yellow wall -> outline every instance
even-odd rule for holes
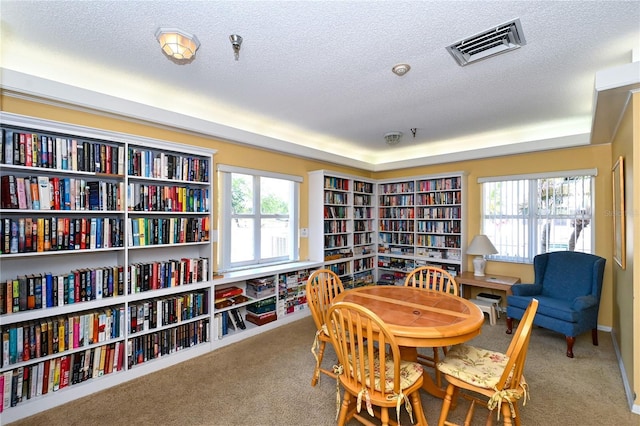
[[[640,414],[640,340],[638,336],[640,320],[640,268],[634,268],[635,263],[640,264],[640,250],[634,250],[634,247],[640,247],[640,224],[636,223],[640,217],[640,197],[636,195],[634,188],[640,188],[640,93],[636,92],[633,96],[632,103],[633,134],[631,144],[634,148],[630,171],[632,177],[625,193],[629,195],[631,210],[627,216],[627,231],[631,238],[630,242],[627,246],[632,260],[631,265],[633,272],[631,279],[631,286],[633,294],[631,298],[634,301],[631,314],[623,322],[630,330],[631,341],[633,342],[633,357],[629,360],[623,360],[628,376],[632,378],[631,383],[632,393],[635,397],[634,403],[634,412]]]
[[[613,335],[619,348],[626,378],[636,395],[640,394],[640,339],[633,339],[637,333],[633,324],[640,324],[640,301],[637,296],[640,292],[640,268],[634,268],[634,262],[640,262],[640,252],[634,250],[634,246],[640,243],[640,229],[634,227],[635,220],[640,214],[639,197],[635,196],[634,186],[639,186],[640,177],[634,170],[640,170],[640,99],[640,93],[636,93],[625,111],[612,144],[611,163],[615,163],[619,157],[623,157],[625,184],[625,208],[626,214],[624,218],[626,229],[626,264],[624,270],[617,264],[613,264],[612,279],[614,290],[612,305],[613,315]]]
[[[467,235],[475,235],[480,230],[480,187],[477,183],[477,177],[591,168],[597,168],[595,210],[594,217],[596,253],[607,259],[599,322],[602,326],[612,326],[612,313],[613,305],[611,269],[612,260],[611,219],[607,214],[611,205],[611,145],[602,145],[460,162],[374,173],[254,148],[172,130],[164,129],[100,115],[95,115],[4,96],[1,100],[4,111],[52,120],[147,137],[216,149],[215,163],[273,171],[302,176],[305,182],[301,185],[300,204],[300,227],[308,227],[308,198],[307,171],[324,169],[378,179],[462,171],[467,173]],[[525,282],[533,282],[533,270],[531,265],[496,262],[488,262],[487,273],[518,276]],[[308,252],[307,241],[302,238],[300,250],[301,259],[307,258]],[[214,208],[217,212],[217,200],[214,200]],[[470,261],[466,269],[471,269]]]

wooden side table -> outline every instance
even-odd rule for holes
[[[484,276],[475,276],[472,271],[466,271],[457,275],[455,279],[461,286],[461,294],[464,298],[463,286],[465,285],[489,289],[493,289],[505,291],[507,295],[512,294],[511,290],[511,286],[521,282],[520,278],[514,277],[491,274],[487,274]]]
[[[475,276],[472,271],[465,271],[455,277],[457,283],[460,284],[460,295],[465,298],[464,285],[503,291],[508,295],[512,294],[511,286],[521,282],[520,278],[516,277],[504,276],[492,274],[487,274],[484,276]],[[500,316],[500,312],[504,309],[500,305],[500,299],[494,301],[495,309],[498,319]],[[471,300],[477,304],[483,302],[476,299]],[[470,293],[465,297],[471,297]]]

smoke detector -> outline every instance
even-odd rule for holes
[[[387,144],[391,146],[396,145],[399,143],[403,133],[398,131],[392,131],[394,132],[389,132],[384,135],[384,138]]]
[[[519,19],[514,20],[494,27],[446,47],[447,50],[461,67],[477,61],[496,55],[517,49],[526,44],[521,24]]]

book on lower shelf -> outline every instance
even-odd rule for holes
[[[246,329],[246,325],[238,308],[232,308],[229,316],[233,318],[237,327],[243,330]]]
[[[277,315],[276,311],[272,311],[260,314],[256,314],[249,311],[245,314],[245,319],[250,322],[259,326],[269,323],[277,319]]]

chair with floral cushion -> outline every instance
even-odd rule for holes
[[[335,375],[332,369],[327,369],[322,367],[322,363],[326,344],[331,342],[325,326],[325,315],[335,296],[344,291],[343,285],[338,275],[328,269],[320,269],[313,272],[309,277],[306,284],[306,294],[307,302],[317,329],[311,351],[316,359],[316,363],[311,383],[312,387],[316,385],[319,379],[321,372],[335,379]]]
[[[373,424],[368,417],[360,414],[363,403],[370,416],[375,417],[384,425],[399,423],[403,405],[409,414],[412,423],[427,426],[419,391],[423,383],[423,367],[418,363],[401,360],[399,345],[385,323],[371,310],[351,302],[339,302],[330,307],[327,316],[327,328],[338,357],[338,364],[335,369],[337,375],[336,384],[337,391],[336,402],[338,425],[343,425],[353,417],[367,426]],[[389,420],[389,408],[396,408],[396,419]],[[344,396],[340,405],[340,383],[345,388]]]
[[[453,276],[447,271],[441,268],[434,266],[423,266],[415,269],[408,274],[405,280],[405,286],[432,290],[449,293],[458,296],[459,292],[459,287]],[[442,386],[441,372],[435,367],[440,360],[440,348],[446,356],[447,348],[433,347],[433,356],[418,353],[418,360],[421,364],[434,369],[435,373],[436,383],[438,387]]]
[[[451,347],[445,359],[436,366],[444,374],[448,384],[439,420],[438,425],[454,425],[447,421],[449,409],[462,390],[473,392],[472,394],[465,392],[464,397],[471,400],[465,423],[469,424],[473,415],[474,405],[478,402],[486,405],[489,410],[488,424],[492,424],[493,418],[493,410],[497,409],[497,418],[503,415],[505,425],[520,424],[518,400],[523,398],[523,406],[528,398],[528,386],[524,378],[523,374],[533,322],[538,306],[538,299],[532,299],[525,312],[506,352],[502,353],[462,344]]]

